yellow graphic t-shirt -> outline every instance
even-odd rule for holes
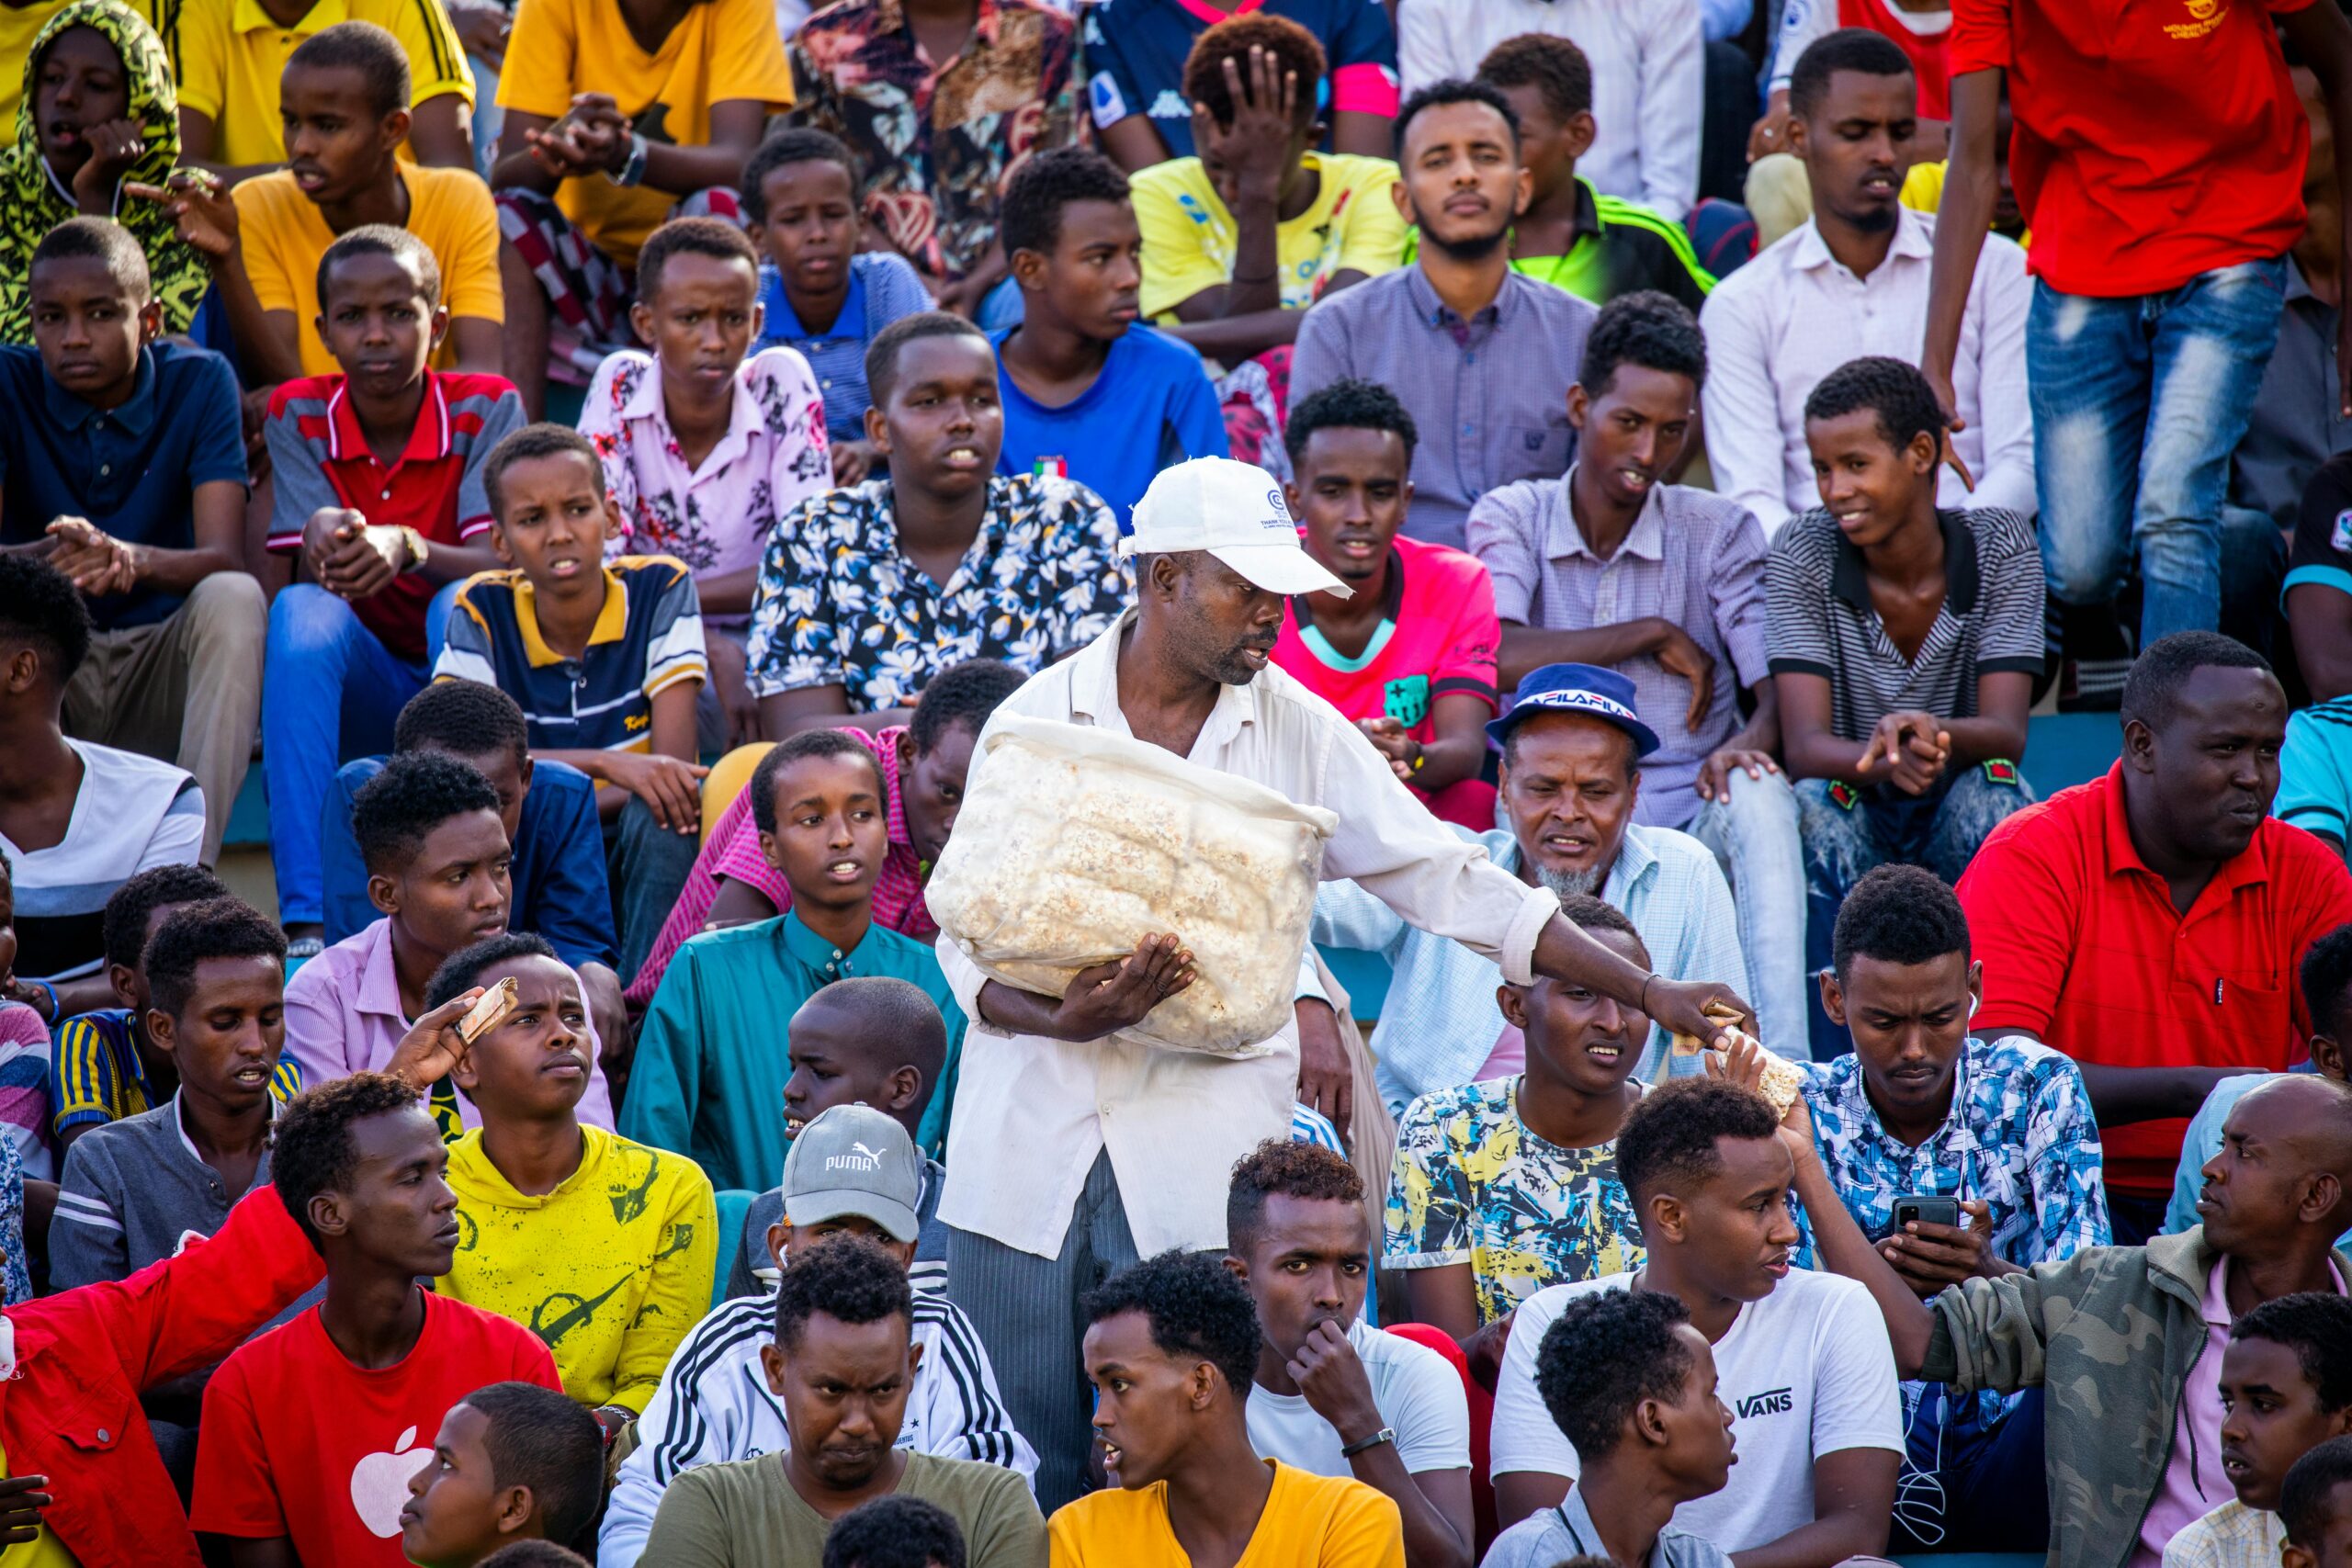
[[[1399,171],[1388,159],[1309,152],[1302,164],[1320,178],[1316,198],[1306,210],[1277,227],[1277,254],[1282,305],[1301,310],[1318,299],[1332,275],[1351,269],[1374,276],[1400,265],[1408,226],[1390,194]],[[1132,196],[1143,243],[1139,308],[1146,317],[1170,323],[1176,306],[1197,293],[1231,280],[1239,231],[1196,156],[1155,164],[1132,177]]]

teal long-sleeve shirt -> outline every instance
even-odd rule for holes
[[[783,1092],[789,1075],[787,1024],[801,1004],[828,983],[855,976],[888,976],[910,981],[933,999],[947,1026],[947,1059],[922,1117],[917,1142],[935,1156],[943,1149],[966,1022],[930,946],[879,926],[872,927],[854,949],[840,951],[788,912],[770,920],[694,936],[677,951],[644,1019],[618,1128],[625,1136],[695,1159],[718,1188],[763,1191],[779,1181],[786,1147]]]

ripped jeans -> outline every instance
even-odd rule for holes
[[[2216,269],[2166,293],[2108,299],[2062,294],[2037,279],[2026,333],[2027,365],[2034,429],[2041,539],[2048,589],[2064,604],[2104,604],[2122,589],[2136,552],[2143,590],[2140,648],[2175,631],[2216,628],[2219,620],[2223,501],[2231,455],[2245,433],[2256,394],[2276,344],[2286,283],[2283,256]]]

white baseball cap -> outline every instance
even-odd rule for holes
[[[1122,557],[1204,550],[1261,589],[1288,596],[1319,591],[1349,598],[1352,591],[1302,547],[1297,524],[1286,508],[1280,483],[1261,468],[1225,457],[1200,457],[1159,471],[1133,512],[1133,532],[1119,543]]]

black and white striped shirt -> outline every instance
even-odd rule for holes
[[[1830,682],[1833,733],[1862,744],[1885,714],[1913,709],[1943,717],[1975,716],[1979,676],[1990,672],[2041,673],[2045,651],[2043,566],[2030,522],[2016,513],[1996,508],[1938,512],[1946,547],[1946,599],[1916,658],[1907,660],[1893,642],[1871,602],[1863,558],[1826,510],[1816,508],[1792,518],[1773,538],[1767,576],[1769,666],[1773,672],[1816,674]]]
[[[788,1441],[786,1412],[767,1383],[759,1352],[773,1340],[774,1295],[727,1301],[681,1342],[637,1426],[640,1445],[623,1461],[600,1533],[599,1561],[608,1568],[631,1568],[638,1562],[663,1491],[682,1471],[700,1465],[779,1453]],[[1017,1471],[1034,1486],[1037,1455],[1013,1427],[978,1331],[960,1308],[941,1296],[920,1291],[914,1295],[913,1340],[922,1348],[896,1446],[937,1456],[998,1464]]]

